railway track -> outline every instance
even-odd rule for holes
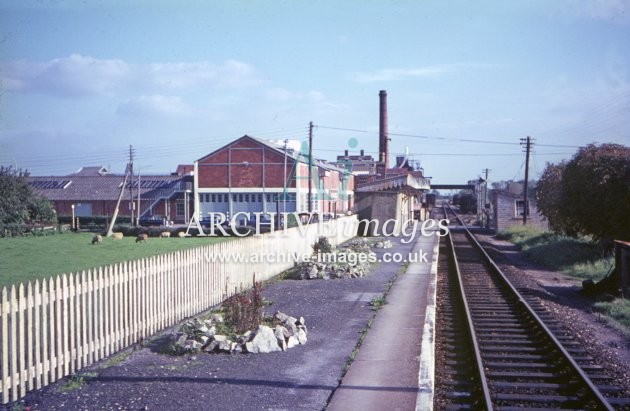
[[[590,409],[595,410],[630,409],[630,400],[624,397],[622,389],[615,387],[602,366],[597,364],[560,324],[556,322],[535,297],[520,292],[493,262],[452,210],[444,209],[444,216],[457,223],[451,226],[450,233],[441,244],[440,271],[438,283],[438,310],[436,363],[436,409]]]

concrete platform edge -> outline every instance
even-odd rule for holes
[[[425,320],[422,338],[418,380],[418,387],[419,391],[416,404],[416,411],[432,411],[433,407],[435,368],[435,361],[434,357],[435,349],[435,328],[436,306],[436,290],[439,248],[440,242],[438,238],[434,247],[430,275],[431,276],[427,291],[427,304],[425,314]]]

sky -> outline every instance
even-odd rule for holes
[[[477,178],[488,168],[490,181],[523,179],[525,158],[520,139],[530,136],[534,140],[530,174],[535,179],[548,163],[571,158],[579,147],[592,143],[630,144],[630,0],[430,1],[383,0],[311,1],[20,0],[0,1],[0,165],[29,169],[32,175],[66,175],[84,166],[105,166],[123,173],[131,144],[134,151],[134,169],[146,175],[173,172],[179,164],[189,164],[244,134],[271,140],[308,140],[308,122],[314,122],[313,151],[318,158],[333,160],[346,149],[355,154],[361,149],[377,158],[379,90],[387,90],[391,158],[407,152],[437,184],[460,183]]]

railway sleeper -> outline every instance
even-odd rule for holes
[[[549,354],[544,350],[539,347],[513,347],[498,345],[483,345],[480,350],[485,353],[488,352],[494,352],[517,353],[523,353],[544,354]]]
[[[583,403],[583,399],[577,396],[571,395],[548,395],[526,394],[512,394],[507,393],[503,394],[494,394],[494,400],[498,402],[507,402],[512,403],[516,402],[520,403],[541,404],[539,405],[548,404],[562,404],[563,406],[575,406],[580,407]]]
[[[541,390],[555,390],[560,391],[571,390],[575,390],[575,384],[563,383],[552,383],[530,382],[502,382],[498,381],[492,383],[492,388],[500,390],[510,389]]]
[[[530,372],[525,373],[523,372],[505,371],[487,370],[486,373],[487,377],[499,380],[509,381],[534,382],[543,380],[549,382],[549,381],[560,382],[566,381],[565,377],[556,373]]]
[[[630,398],[614,397],[605,398],[607,399],[607,400],[610,404],[619,408],[626,409],[630,408]]]
[[[552,364],[543,363],[521,362],[505,362],[493,361],[491,362],[485,362],[484,365],[486,367],[498,368],[511,369],[538,369],[542,371],[545,370],[555,370],[556,366]]]

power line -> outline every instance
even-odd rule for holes
[[[443,137],[412,134],[396,133],[388,132],[388,136],[395,136],[413,138],[427,139],[431,140],[450,141],[470,142],[472,143],[489,144],[512,145],[520,145],[517,143],[513,142],[490,140],[471,139],[457,138],[449,138]],[[377,134],[375,132],[371,132],[367,130],[363,130],[359,129],[338,127],[318,125],[318,129],[319,128],[344,131],[348,131]]]

